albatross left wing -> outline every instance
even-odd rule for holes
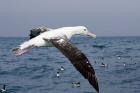
[[[41,34],[41,33],[53,30],[54,29],[51,29],[47,27],[39,27],[37,28],[31,29],[30,31],[29,38],[31,39]]]
[[[83,75],[96,90],[98,93],[99,91],[98,82],[96,77],[95,72],[92,66],[89,62],[89,61],[85,55],[76,47],[71,44],[70,41],[63,39],[50,39],[49,41],[64,54],[71,62],[76,69]]]

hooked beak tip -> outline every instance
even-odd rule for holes
[[[88,32],[87,35],[91,37],[96,38],[96,35],[90,32]]]

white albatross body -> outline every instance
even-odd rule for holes
[[[78,34],[82,35],[86,35],[90,36],[94,38],[96,38],[96,35],[88,31],[86,27],[82,26],[76,26],[74,27],[64,27],[56,29],[53,29],[53,30],[42,33],[39,35],[27,41],[26,41],[20,45],[19,46],[19,47],[15,49],[18,50],[16,49],[20,50],[15,52],[17,53],[15,53],[17,56],[22,54],[26,52],[31,48],[45,46],[49,46],[50,43],[45,41],[44,39],[49,39],[47,40],[56,38],[60,37],[58,38],[62,37],[62,38],[66,37],[67,39],[71,39],[72,36]]]
[[[56,29],[50,31],[44,32],[37,36],[23,43],[18,47],[14,49],[13,50],[14,54],[18,56],[26,52],[30,49],[34,47],[48,46],[50,42],[55,47],[61,51],[70,61],[73,65],[89,82],[96,90],[99,93],[98,81],[97,80],[94,69],[93,68],[88,59],[77,47],[73,46],[69,40],[72,36],[77,34],[84,35],[88,35],[95,38],[96,36],[96,35],[89,32],[86,27],[82,26],[78,26],[74,27],[64,27]],[[59,76],[59,73],[58,74]]]

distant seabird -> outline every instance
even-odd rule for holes
[[[58,69],[56,70],[58,70],[56,76],[59,77],[60,77],[60,74],[62,74],[64,70],[65,70],[63,66],[62,66]]]
[[[80,87],[80,82],[72,82],[72,87]]]
[[[99,91],[98,82],[96,77],[95,72],[92,66],[87,58],[79,49],[72,45],[70,41],[69,41],[73,35],[79,34],[82,35],[86,35],[90,36],[94,38],[96,37],[96,35],[88,31],[86,27],[82,26],[78,26],[74,27],[64,27],[48,31],[44,32],[37,36],[23,43],[18,47],[14,49],[13,48],[13,53],[17,56],[21,55],[26,52],[30,49],[35,47],[48,46],[50,43],[61,51],[70,61],[73,65],[89,82],[96,90],[98,93]]]
[[[5,93],[6,91],[6,86],[5,83],[1,89],[0,88],[0,93]]]
[[[60,72],[58,71],[56,75],[59,79],[60,76]]]
[[[108,64],[102,63],[101,62],[101,67],[108,67]]]
[[[57,70],[64,71],[65,70],[63,66],[62,66]]]

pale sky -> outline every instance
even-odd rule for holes
[[[9,36],[26,37],[28,34],[30,29],[42,26],[47,26],[51,28],[57,28],[65,26],[78,26],[83,25],[87,27],[90,31],[95,33],[98,36],[140,36],[140,0],[0,0],[0,36]]]

